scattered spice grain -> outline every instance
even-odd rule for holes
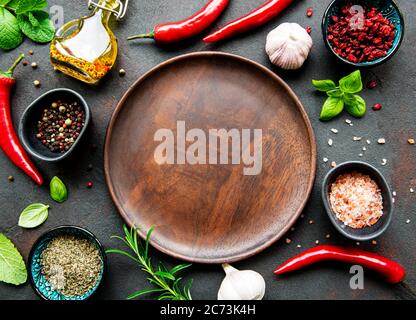
[[[10,182],[14,182],[14,177],[10,175],[9,177],[8,175],[8,181]]]
[[[408,142],[410,145],[414,145],[415,144],[415,140],[413,138],[409,138],[408,141]]]

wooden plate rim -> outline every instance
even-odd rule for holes
[[[308,201],[313,187],[316,175],[317,153],[316,140],[314,132],[308,116],[300,100],[286,82],[269,69],[259,63],[244,57],[237,55],[223,52],[209,51],[196,52],[180,55],[169,59],[157,65],[148,71],[132,84],[120,100],[112,114],[106,133],[104,148],[104,170],[106,183],[111,197],[117,209],[125,222],[131,227],[133,224],[128,215],[124,210],[115,194],[114,188],[110,178],[109,161],[109,146],[114,126],[122,107],[133,91],[138,86],[147,78],[161,69],[169,65],[188,58],[201,57],[210,57],[214,56],[230,58],[245,63],[252,65],[282,85],[282,86],[295,102],[307,128],[312,157],[311,166],[311,173],[309,178],[307,191],[304,199],[300,205],[297,211],[292,217],[287,226],[273,237],[256,248],[245,253],[236,254],[227,258],[197,258],[177,253],[162,246],[156,243],[150,239],[149,243],[158,250],[172,257],[186,261],[195,263],[212,264],[229,263],[239,261],[254,256],[269,247],[283,236],[292,226],[300,216]],[[139,228],[138,233],[141,238],[145,240],[147,232]]]

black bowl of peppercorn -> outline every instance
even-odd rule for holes
[[[29,154],[38,159],[50,162],[56,162],[67,158],[75,149],[84,134],[91,119],[91,113],[88,104],[82,96],[73,90],[64,88],[50,90],[32,102],[24,112],[21,119],[19,129],[19,136],[22,143]]]
[[[324,14],[322,22],[322,31],[325,44],[329,51],[343,62],[356,67],[371,67],[382,64],[391,58],[398,50],[403,40],[405,27],[402,13],[394,0],[333,0],[329,5]]]

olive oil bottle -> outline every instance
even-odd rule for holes
[[[116,15],[118,19],[124,16],[127,4],[123,7],[121,0],[99,0],[97,4],[90,0],[89,6],[94,7],[93,14],[67,23],[58,30],[55,37],[51,43],[50,50],[50,54],[51,62],[54,68],[70,76],[90,84],[95,84],[109,72],[116,61],[118,49],[117,44],[117,40],[109,25],[109,20],[112,14]]]

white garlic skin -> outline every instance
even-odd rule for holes
[[[258,273],[254,271],[250,270],[246,270],[240,271],[231,266],[227,264],[223,264],[223,268],[226,274],[218,292],[218,300],[260,300],[264,297],[265,291],[265,282],[263,277]]]
[[[313,40],[305,29],[296,23],[283,23],[269,33],[267,37],[266,46],[266,52],[268,55],[271,62],[283,69],[290,70],[299,69],[307,59],[313,45]]]

